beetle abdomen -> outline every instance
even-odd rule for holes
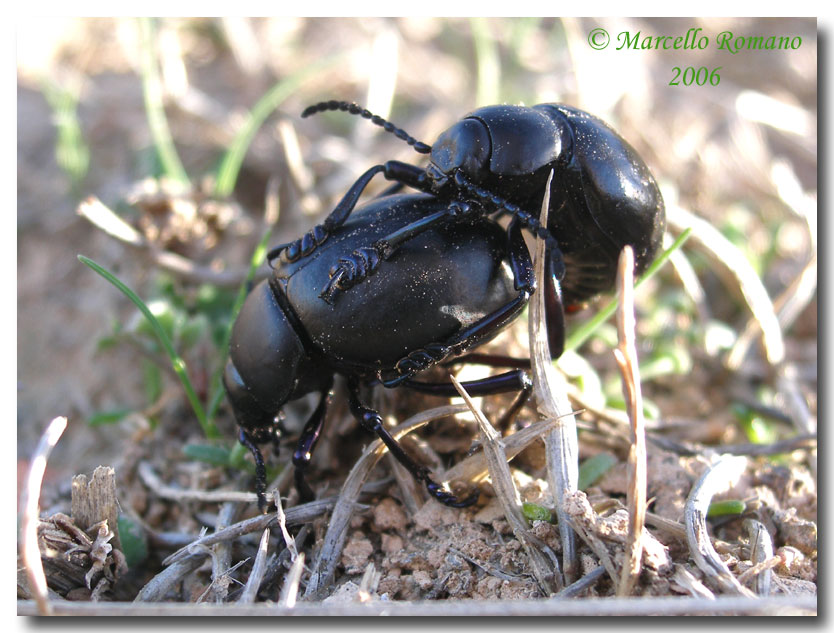
[[[337,234],[300,261],[278,267],[274,273],[312,343],[336,365],[360,366],[372,370],[389,368],[410,352],[436,342],[443,342],[515,297],[512,272],[508,263],[508,246],[504,229],[481,217],[470,223],[440,225],[406,242],[375,272],[350,290],[337,295],[331,305],[319,296],[329,281],[330,269],[356,249],[372,246],[373,242],[412,222],[444,208],[448,203],[427,195],[404,195],[376,199],[355,212]]]

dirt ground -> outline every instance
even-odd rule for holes
[[[173,252],[207,272],[209,282],[243,272],[264,229],[264,203],[270,178],[277,182],[280,217],[269,240],[273,246],[299,236],[327,213],[359,174],[384,159],[419,160],[408,146],[364,121],[344,115],[298,116],[306,105],[331,98],[360,102],[426,142],[479,104],[559,101],[581,107],[611,123],[646,160],[664,192],[672,239],[687,226],[686,209],[719,231],[733,247],[716,249],[709,232],[692,235],[680,256],[637,292],[639,353],[649,432],[648,471],[649,511],[671,522],[682,522],[685,499],[715,453],[736,445],[749,461],[720,498],[746,502],[744,511],[711,524],[717,550],[736,577],[753,565],[743,520],[755,516],[773,537],[771,594],[816,594],[816,525],[817,303],[816,299],[817,85],[816,22],[798,19],[632,20],[554,19],[282,19],[167,19],[156,23],[150,40],[158,57],[168,128],[191,185],[182,189],[152,180],[162,169],[146,114],[141,27],[134,19],[67,19],[23,22],[18,31],[17,450],[19,490],[39,436],[53,416],[66,415],[70,424],[49,460],[41,503],[42,517],[69,512],[70,478],[102,464],[115,466],[120,506],[144,527],[150,550],[119,582],[95,597],[130,601],[157,573],[185,536],[256,514],[256,507],[204,502],[162,490],[251,490],[251,478],[237,471],[184,457],[183,446],[207,443],[171,366],[129,301],[76,258],[81,253],[107,267],[143,298],[177,308],[176,342],[204,405],[224,355],[218,344],[238,283],[201,283],[161,270],[153,252]],[[533,599],[545,593],[530,568],[529,554],[505,516],[488,479],[480,482],[481,502],[467,510],[448,509],[392,478],[391,464],[383,459],[349,524],[335,577],[317,599],[353,601],[362,590],[374,600]],[[617,561],[623,550],[628,450],[612,321],[559,363],[578,393],[580,463],[604,453],[613,456],[611,468],[584,491],[599,522],[593,528]],[[219,575],[217,551],[164,593],[165,601],[232,601],[251,571],[258,540],[258,532],[236,540]],[[353,422],[344,403],[335,398],[309,477],[319,499],[334,496],[370,439]],[[683,571],[716,594],[724,592],[692,564],[684,537],[649,523],[656,557],[647,554],[634,596],[695,595]],[[310,68],[256,131],[231,196],[214,196],[215,170],[257,101],[277,82]],[[478,432],[470,416],[433,423],[407,444],[438,473],[464,458]],[[705,50],[594,50],[586,42],[591,30],[683,36],[691,26],[710,38]],[[521,500],[554,509],[542,442],[536,441],[511,463]],[[79,204],[93,195],[138,231],[150,247],[131,248],[78,215]],[[784,353],[778,358],[762,348],[746,271],[764,292],[765,309],[777,315]],[[372,396],[395,422],[446,402],[405,392],[376,389]],[[801,46],[788,50],[718,50],[720,33],[801,38]],[[526,320],[522,318],[491,344],[488,352],[528,357]],[[299,544],[311,564],[326,537],[328,515],[313,519]],[[670,85],[676,68],[719,69],[719,85]],[[545,550],[562,557],[559,529],[552,521],[534,520],[528,527]],[[290,562],[277,556],[257,599],[277,600]],[[222,446],[232,446],[237,433],[224,401],[216,417]],[[286,407],[287,425],[299,428],[315,403],[304,401]],[[511,396],[484,399],[481,406],[494,423],[513,401]],[[580,541],[579,576],[599,565],[599,553]],[[612,596],[617,588],[605,575],[581,596]],[[749,449],[808,436],[812,443],[772,451]],[[530,404],[519,412],[513,431],[540,419]],[[569,333],[594,314],[603,301],[570,318]],[[118,410],[114,423],[92,426],[88,423]],[[280,552],[284,541],[275,528],[269,551]],[[298,502],[287,476],[280,492]],[[206,288],[222,288],[213,304]],[[71,597],[90,599],[90,587]]]

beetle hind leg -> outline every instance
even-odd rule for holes
[[[461,508],[472,505],[477,501],[479,494],[477,490],[464,499],[460,499],[433,480],[427,467],[417,464],[404,450],[401,445],[390,433],[383,424],[382,418],[378,412],[362,404],[359,397],[358,388],[358,382],[354,377],[348,380],[350,411],[364,429],[378,436],[392,454],[412,475],[415,479],[425,484],[428,491],[436,500],[450,507]]]

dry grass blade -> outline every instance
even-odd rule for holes
[[[509,436],[502,439],[507,460],[510,461],[519,453],[558,424],[558,418],[552,418],[533,423],[521,430],[516,432]],[[446,478],[450,480],[481,481],[488,473],[487,460],[483,452],[479,452],[466,458],[446,471]]]
[[[235,539],[245,534],[265,529],[277,521],[277,516],[273,514],[261,514],[199,538],[188,545],[175,552],[162,561],[164,565],[170,565],[191,555],[196,548],[207,547],[219,542]],[[328,498],[307,503],[288,509],[285,514],[286,522],[290,527],[307,523],[324,514],[333,507],[336,499]]]
[[[766,358],[771,365],[778,365],[786,357],[782,331],[770,298],[759,277],[746,258],[726,237],[711,224],[677,205],[668,205],[667,210],[667,222],[678,230],[692,229],[691,239],[697,242],[712,258],[723,266],[734,278],[752,314],[761,329]],[[731,370],[739,367],[730,365]]]
[[[67,426],[67,419],[63,417],[56,417],[50,423],[40,439],[32,458],[21,501],[21,506],[24,512],[21,527],[20,551],[26,569],[29,585],[40,615],[48,615],[52,613],[48,595],[48,591],[38,543],[39,501],[42,483],[48,458]]]
[[[658,515],[651,512],[646,512],[646,523],[660,530],[664,531],[681,540],[686,540],[686,529],[683,524]]]
[[[708,468],[693,487],[685,505],[684,517],[690,554],[698,567],[709,577],[716,581],[723,590],[753,598],[753,593],[739,583],[716,552],[710,541],[706,524],[706,516],[712,497],[727,488],[729,482],[736,480],[746,468],[747,460],[743,457],[723,456]]]
[[[773,302],[779,324],[785,330],[789,329],[799,315],[815,296],[817,288],[817,273],[818,261],[815,253],[799,274],[791,283]],[[751,319],[746,325],[742,333],[736,341],[728,357],[728,367],[739,367],[746,354],[754,337],[758,335],[760,330],[758,321]]]
[[[254,602],[266,570],[267,553],[270,535],[270,529],[267,527],[263,532],[253,566],[243,590],[238,600],[239,604],[250,604]]]
[[[744,526],[749,535],[750,549],[750,559],[754,566],[743,573],[739,578],[740,583],[752,575],[756,575],[756,591],[759,595],[766,596],[770,594],[771,577],[772,575],[771,568],[780,562],[781,558],[774,558],[773,542],[769,533],[762,523],[754,519],[745,519]]]
[[[381,440],[377,439],[368,446],[350,472],[343,485],[335,506],[318,556],[315,563],[305,591],[305,597],[313,597],[323,591],[333,580],[345,541],[348,526],[355,509],[355,504],[362,486],[374,467],[387,450]],[[391,430],[391,435],[397,439],[435,419],[463,412],[468,409],[463,405],[449,405],[431,409],[411,417],[403,423]]]
[[[277,521],[285,543],[294,562],[298,555],[294,540],[289,533],[286,524],[286,517],[283,509],[281,497],[276,491],[275,496],[276,502],[276,511]]]
[[[714,600],[716,599],[714,593],[702,583],[685,567],[681,565],[676,565],[675,573],[672,580],[681,588],[687,592],[694,598],[704,598]]]
[[[214,554],[212,558],[212,584],[215,602],[220,603],[224,602],[227,596],[229,583],[228,570],[231,565],[232,553],[231,542],[223,541],[214,545]],[[220,509],[215,527],[215,531],[221,530],[233,523],[242,504],[234,502],[227,502]]]
[[[210,555],[211,551],[206,548],[204,550],[180,559],[158,574],[142,588],[134,600],[135,603],[148,602],[158,602],[163,601],[169,591],[186,576],[202,565],[204,557]]]
[[[558,575],[548,564],[547,559],[533,541],[527,527],[527,523],[521,511],[521,498],[512,478],[501,437],[476,405],[460,383],[454,376],[450,376],[453,384],[470,409],[479,425],[480,435],[493,487],[508,522],[517,538],[523,545],[530,561],[533,573],[543,592],[550,596],[554,590],[554,581],[558,584]]]
[[[634,256],[631,247],[626,246],[620,254],[617,281],[620,302],[617,318],[620,345],[614,352],[622,377],[623,389],[631,424],[631,444],[628,457],[628,477],[627,500],[629,519],[624,563],[617,591],[618,596],[630,595],[640,573],[643,547],[642,540],[646,509],[647,465],[646,443],[643,413],[643,405],[635,339],[635,321],[633,299],[633,280]]]
[[[413,517],[425,501],[425,497],[422,492],[420,484],[418,483],[406,468],[388,452],[386,459],[391,470],[400,492],[401,500],[409,515]],[[460,479],[466,479],[471,481],[473,479],[458,476],[453,478],[448,470],[446,476],[449,480]]]
[[[777,370],[776,385],[778,392],[784,397],[784,407],[794,425],[802,434],[815,434],[817,430],[817,421],[815,416],[811,414],[799,383],[798,373],[796,367],[793,363],[786,362],[781,364]]]
[[[684,291],[693,303],[700,324],[706,324],[710,318],[710,311],[707,301],[706,293],[691,263],[682,250],[678,249],[671,253],[669,257],[669,262],[672,266],[679,280]],[[666,232],[663,239],[663,249],[669,249],[673,243],[672,237]]]
[[[574,597],[578,595],[595,584],[606,572],[604,565],[599,565],[579,579],[553,596],[554,599],[561,599]]]
[[[533,294],[529,308],[528,324],[533,382],[540,413],[547,418],[558,419],[557,426],[545,436],[548,479],[552,490],[558,518],[562,547],[564,582],[569,583],[576,578],[577,572],[575,537],[564,512],[566,496],[577,489],[578,473],[578,442],[575,422],[567,395],[565,383],[558,375],[553,366],[547,339],[547,324],[544,290]],[[535,256],[535,275],[542,290],[546,279],[544,267],[545,255],[545,242],[537,238]],[[544,193],[540,217],[541,226],[547,226],[551,182],[554,175],[551,171]]]
[[[293,608],[296,603],[301,576],[304,569],[305,554],[302,551],[293,562],[291,567],[286,577],[284,585],[282,589],[280,600],[280,604],[288,608]]]
[[[175,488],[164,483],[154,471],[150,463],[143,461],[138,464],[137,472],[144,483],[159,497],[179,501],[194,501],[208,503],[238,502],[253,504],[257,501],[257,495],[253,493],[240,491],[209,491]],[[270,501],[270,495],[267,495],[267,500]]]
[[[381,576],[381,572],[376,570],[373,562],[370,562],[366,568],[360,583],[357,593],[357,599],[361,602],[368,602],[372,597],[372,595],[376,593]]]

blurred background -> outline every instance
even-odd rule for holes
[[[212,396],[212,380],[224,360],[221,346],[230,308],[253,252],[272,219],[264,214],[268,181],[277,182],[278,218],[269,240],[274,245],[295,238],[326,214],[360,173],[386,159],[421,160],[407,145],[360,118],[336,113],[300,120],[305,105],[328,99],[356,101],[427,143],[469,111],[492,103],[565,102],[604,118],[639,151],[657,178],[670,211],[670,234],[677,236],[686,220],[677,207],[703,218],[737,248],[773,300],[787,292],[783,327],[785,354],[798,373],[801,397],[811,416],[816,413],[816,357],[817,27],[814,19],[426,19],[373,19],[224,19],[53,19],[20,23],[18,33],[17,411],[19,463],[24,464],[42,430],[54,415],[67,415],[71,422],[49,465],[83,473],[115,456],[141,419],[172,417],[195,433],[200,431],[177,382],[133,304],[76,258],[81,253],[104,265],[146,300],[167,328],[187,363],[197,394],[207,402]],[[683,250],[689,261],[665,272],[641,295],[653,317],[643,328],[650,395],[666,416],[697,411],[724,426],[722,382],[722,363],[750,327],[751,312],[732,274],[692,239]],[[706,50],[615,50],[617,33],[682,36],[692,27],[710,39]],[[719,51],[715,41],[724,30],[739,36],[802,38],[797,50]],[[102,230],[113,219],[105,212],[96,225],[77,211],[91,195],[135,231],[133,245]],[[736,350],[736,367],[768,385],[755,326],[745,352]],[[603,27],[613,40],[604,51],[589,47],[589,33]],[[235,436],[222,403],[217,420],[227,438]],[[192,266],[185,273],[162,262],[171,253]],[[602,349],[590,341],[588,363]]]

